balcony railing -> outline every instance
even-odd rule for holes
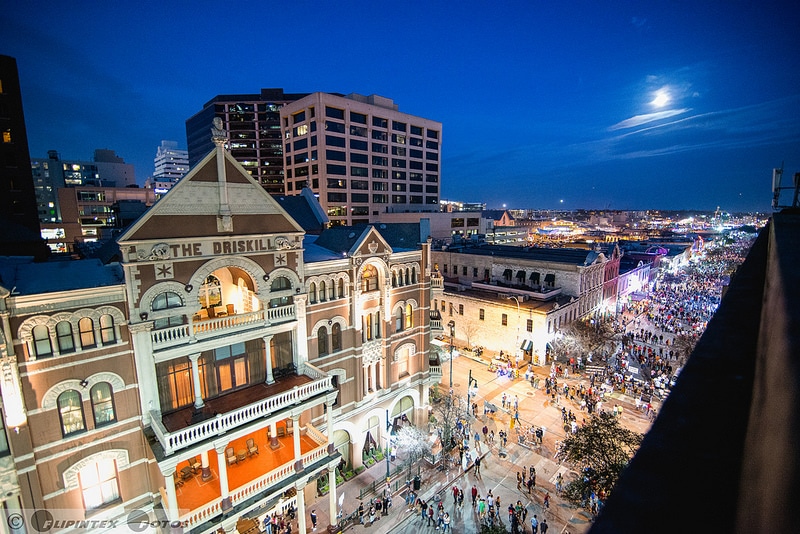
[[[444,279],[441,275],[435,274],[431,274],[431,290],[438,290],[443,291],[444,287]]]
[[[332,388],[332,377],[328,375],[319,376],[321,372],[310,366],[304,366],[305,375],[315,379],[313,381],[244,406],[228,412],[219,414],[215,417],[171,432],[164,425],[158,412],[151,410],[151,426],[164,451],[164,455],[170,455],[179,450],[188,447],[246,424],[252,421],[271,415],[282,409],[302,402]]]
[[[436,375],[441,376],[442,374],[442,369],[441,365],[429,365],[429,370],[432,375]]]
[[[296,307],[294,303],[285,306],[201,320],[194,320],[189,324],[154,330],[150,334],[154,350],[160,350],[187,343],[193,338],[198,341],[251,328],[258,325],[278,324],[291,321],[296,318]]]

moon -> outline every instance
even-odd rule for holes
[[[653,99],[650,103],[653,107],[660,108],[666,106],[670,101],[670,96],[668,91],[665,87],[656,91]]]

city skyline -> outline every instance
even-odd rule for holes
[[[630,2],[609,6],[581,1],[566,7],[524,2],[460,3],[456,12],[447,2],[409,3],[392,10],[361,2],[341,2],[335,10],[307,1],[276,8],[244,1],[225,9],[207,2],[102,6],[84,2],[56,6],[36,1],[9,8],[0,22],[6,53],[18,60],[31,157],[43,157],[52,148],[68,159],[89,159],[96,148],[109,148],[135,166],[138,184],[152,173],[157,147],[166,138],[186,148],[185,121],[217,94],[256,93],[264,87],[280,87],[289,92],[326,92],[376,94],[393,99],[402,112],[442,122],[442,200],[485,201],[488,208],[635,209],[770,210],[772,168],[785,165],[785,181],[800,169],[800,108],[797,12],[741,3],[712,2],[701,6],[684,2],[643,6]]]

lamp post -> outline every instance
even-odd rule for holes
[[[477,379],[472,379],[472,370],[470,369],[469,371],[467,395],[468,414],[472,414],[472,406],[471,399],[473,383],[475,384],[475,388],[477,389]],[[477,395],[477,390],[476,393]]]
[[[455,324],[452,319],[448,324],[450,331],[450,362],[449,385],[451,391],[452,391],[453,385],[453,348],[454,344]]]

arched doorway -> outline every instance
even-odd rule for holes
[[[344,430],[336,430],[334,433],[334,437],[333,441],[335,450],[341,454],[342,460],[347,466],[353,467],[350,455],[350,434]]]
[[[396,403],[392,411],[392,415],[391,419],[392,423],[392,433],[395,433],[401,426],[406,425],[413,424],[414,418],[414,402],[411,396],[405,396]]]

